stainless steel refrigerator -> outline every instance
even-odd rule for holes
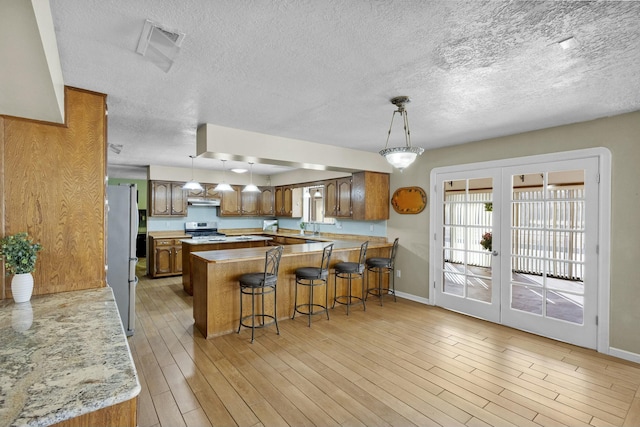
[[[109,185],[107,189],[108,210],[107,215],[107,284],[112,288],[126,335],[130,336],[134,334],[135,318],[135,296],[138,279],[136,275],[136,266],[138,259],[136,255],[136,240],[138,232],[137,188],[135,184],[121,184],[119,185]]]

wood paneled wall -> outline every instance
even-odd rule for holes
[[[25,231],[44,246],[38,258],[34,275],[34,295],[101,287],[106,285],[105,265],[106,261],[106,222],[105,207],[106,185],[106,131],[107,127],[106,106],[106,95],[67,87],[65,91],[66,124],[60,125],[4,116],[0,118],[0,154],[2,178],[2,236]],[[10,277],[3,276],[3,298],[10,298]]]

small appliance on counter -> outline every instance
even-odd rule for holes
[[[264,220],[263,223],[263,231],[272,232],[277,232],[278,230],[278,220]]]
[[[190,235],[192,239],[197,240],[208,240],[214,237],[222,237],[227,236],[223,233],[218,232],[217,226],[217,222],[185,222],[185,234]]]

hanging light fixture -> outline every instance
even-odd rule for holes
[[[401,171],[413,163],[417,156],[424,152],[423,148],[411,146],[410,133],[407,112],[404,105],[410,102],[409,96],[398,96],[391,99],[391,102],[398,107],[393,113],[387,138],[385,148],[379,152],[391,165]],[[388,148],[389,139],[396,113],[399,113],[403,120],[404,126],[405,146]]]
[[[222,182],[217,185],[214,189],[214,191],[218,191],[225,192],[234,191],[232,187],[228,184],[227,184],[225,179],[226,175],[226,163],[225,165],[226,160],[222,159],[221,160],[223,163],[223,178]]]
[[[257,186],[253,184],[252,175],[252,167],[253,163],[249,161],[250,169],[250,184],[246,185],[242,191],[243,192],[260,192],[260,190]]]
[[[189,182],[185,183],[183,187],[182,188],[186,190],[197,190],[202,191],[203,189],[202,185],[198,182],[194,180],[194,157],[196,157],[192,155],[188,157],[190,157],[192,161],[192,178]]]
[[[321,193],[319,188],[316,188],[316,190],[313,196],[315,198],[320,198],[322,197],[322,193]]]

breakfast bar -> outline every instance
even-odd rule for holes
[[[244,273],[264,271],[264,255],[269,247],[191,252],[191,272],[193,284],[193,312],[196,328],[207,338],[209,338],[237,331],[240,314],[238,278]],[[295,270],[300,267],[319,266],[323,249],[328,243],[335,243],[330,266],[347,261],[357,262],[360,246],[366,240],[335,240],[323,242],[286,245],[281,259],[277,285],[277,315],[279,320],[291,317],[294,308]],[[388,257],[392,244],[383,239],[369,241],[367,257]],[[329,297],[331,302],[333,297],[333,277],[330,278]],[[266,307],[265,311],[271,311],[274,307]],[[298,297],[305,298],[304,293]],[[324,298],[324,294],[316,296]],[[339,283],[338,290],[343,284]]]

